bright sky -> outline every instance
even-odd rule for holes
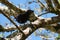
[[[28,5],[27,7],[24,6],[29,4],[25,4],[28,2],[25,1],[32,1],[30,0],[8,0],[11,2],[15,5],[18,6],[18,4],[22,5],[21,8],[27,9]],[[1,14],[0,15],[0,24],[4,26],[5,26],[5,23],[9,23],[10,25],[10,21]],[[29,36],[27,40],[42,40],[39,36],[35,36],[33,33],[31,36]],[[34,8],[38,8],[39,6],[35,3],[32,4],[31,5],[30,3],[29,8],[35,11]],[[44,15],[41,17],[47,18],[55,16],[55,14],[50,14],[52,13]],[[9,34],[5,32],[5,34],[4,35],[7,36]],[[41,0],[41,2],[43,2],[45,4],[44,0]],[[1,3],[0,5],[1,7]],[[24,4],[26,5],[23,5]],[[36,12],[36,14],[37,14],[37,13]],[[7,35],[6,35],[6,34],[7,34]]]

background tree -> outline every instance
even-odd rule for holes
[[[2,14],[4,16],[4,18],[7,18],[9,20],[10,23],[6,23],[2,25],[2,23],[0,27],[0,32],[11,32],[11,34],[6,37],[5,37],[5,39],[8,39],[8,40],[11,39],[11,40],[17,38],[17,40],[24,40],[35,31],[37,32],[36,30],[37,30],[38,28],[43,28],[46,29],[46,31],[49,31],[49,30],[56,33],[59,33],[60,34],[60,3],[59,0],[43,0],[43,1],[42,0],[29,0],[29,1],[26,1],[26,3],[24,3],[23,5],[20,3],[20,5],[17,6],[15,5],[14,4],[13,2],[10,2],[10,0],[0,0],[0,2],[3,6],[0,7],[0,14]],[[23,14],[27,12],[27,10],[33,10],[34,11],[31,15],[29,15],[29,18],[28,18],[29,20],[27,20],[27,22],[23,24],[20,24],[16,21],[16,19],[15,19],[17,15],[20,15]],[[42,32],[40,36],[43,37],[43,39],[45,39],[48,38],[52,36],[49,35],[48,36],[46,35],[48,32],[46,32],[46,34],[43,34]],[[49,18],[49,14],[51,16],[50,13],[53,15],[54,14],[55,15]],[[46,17],[43,18],[41,16],[44,16],[45,15]],[[26,8],[25,10],[22,9],[22,6],[23,8]],[[33,8],[32,5],[34,5]],[[37,31],[40,31],[41,29]],[[51,34],[54,34],[54,33],[51,33]],[[34,4],[34,3],[36,3]],[[18,7],[18,6],[20,6]],[[26,10],[26,9],[28,9]],[[2,21],[0,20],[0,21]],[[33,21],[33,20],[35,20]],[[22,1],[21,1],[22,2]],[[23,6],[24,6],[24,7]],[[31,7],[32,7],[32,8]],[[36,19],[37,18],[37,19]],[[24,20],[24,19],[23,20]],[[4,27],[5,26],[5,27]],[[43,31],[42,31],[43,32]],[[50,33],[50,32],[49,32]],[[19,38],[18,37],[19,37]],[[9,38],[9,39],[8,38]]]

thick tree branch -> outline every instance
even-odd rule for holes
[[[26,39],[30,35],[37,29],[41,27],[42,28],[43,26],[45,26],[45,25],[50,25],[51,24],[57,23],[60,22],[60,16],[56,16],[57,17],[47,18],[47,19],[41,19],[41,20],[39,20],[40,23],[38,25],[34,24],[31,26],[30,27],[32,27],[29,33],[24,36],[21,39],[22,40]],[[44,28],[46,28],[44,27]],[[24,32],[24,33],[26,33]],[[28,27],[27,27],[28,28]],[[26,29],[25,29],[26,30]],[[32,31],[31,30],[32,30]],[[26,31],[27,32],[27,31]],[[22,39],[23,38],[23,39]]]
[[[26,11],[23,11],[12,4],[13,3],[8,2],[8,0],[0,0],[1,2],[2,3],[9,7],[11,9],[12,9],[18,13],[22,13]]]
[[[39,25],[45,25],[43,26],[48,25],[60,22],[60,17],[58,16],[55,17],[43,19],[40,19],[39,23],[41,24]],[[10,29],[5,29],[5,31],[9,30],[7,31],[12,30],[16,30],[16,28],[8,28]],[[24,28],[25,27],[30,27],[28,26],[27,25],[30,25],[28,24],[23,26],[23,30]],[[20,26],[19,28],[21,29]],[[35,22],[35,24],[36,24],[36,23]],[[32,23],[32,25],[33,25],[33,24]]]
[[[14,20],[12,20],[6,15],[4,11],[0,10],[0,12],[12,22],[20,32],[24,35],[24,34],[16,24],[16,23],[12,21]]]
[[[56,24],[56,26],[54,25],[53,27],[55,28],[56,32],[60,34],[60,24]]]

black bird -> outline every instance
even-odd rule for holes
[[[32,10],[26,10],[28,11],[23,14],[19,14],[16,18],[16,21],[19,23],[23,24],[23,23],[27,22],[28,19],[29,21],[29,16],[35,11]]]

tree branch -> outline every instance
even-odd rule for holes
[[[37,0],[38,2],[39,4],[40,2],[40,6],[43,8],[45,8],[45,7],[42,3],[41,1]]]
[[[52,0],[46,0],[46,2],[48,6],[48,10],[46,10],[57,15],[60,15],[60,11],[58,10],[54,10],[57,8],[54,9],[53,7]],[[60,5],[56,3],[58,3],[58,0],[53,0],[53,2],[55,6],[56,7],[60,8],[58,5]]]
[[[58,9],[56,10],[60,9],[60,3],[59,5],[58,0],[52,0],[55,6],[55,9]]]
[[[0,12],[12,22],[20,32],[24,35],[24,34],[16,24],[16,23],[12,21],[14,20],[12,20],[6,15],[4,11],[0,10]]]
[[[56,16],[57,17],[47,18],[47,19],[39,19],[39,21],[40,23],[37,25],[36,24],[33,24],[31,26],[29,24],[25,30],[30,27],[29,26],[30,26],[31,30],[29,29],[30,31],[28,32],[28,34],[25,34],[25,32],[24,32],[25,36],[22,36],[21,40],[23,40],[26,39],[28,36],[31,35],[35,30],[39,28],[42,28],[43,26],[45,26],[45,25],[50,25],[51,24],[57,23],[60,22],[60,16]],[[23,30],[23,31],[25,31]],[[25,27],[25,26],[24,26]],[[45,28],[45,27],[44,27]],[[32,30],[32,31],[31,30]],[[26,32],[27,32],[27,31]]]
[[[12,4],[13,3],[8,2],[8,0],[0,0],[1,2],[2,3],[9,7],[11,9],[12,9],[18,13],[22,13],[26,11],[23,11]]]
[[[54,10],[51,0],[45,0],[47,4],[48,8],[48,10],[52,11],[51,10],[53,9]]]

